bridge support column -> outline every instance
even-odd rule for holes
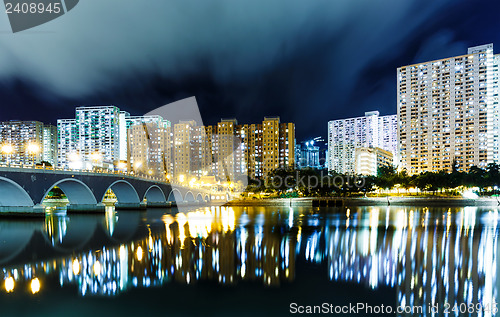
[[[121,210],[128,209],[136,209],[134,210],[141,209],[146,209],[146,204],[142,202],[140,203],[117,203],[119,202],[115,203],[115,209],[123,209]]]
[[[173,206],[172,202],[168,201],[169,202],[147,202],[147,208],[168,208]]]
[[[71,204],[67,205],[67,212],[80,213],[92,212],[96,212],[100,213],[101,212],[105,212],[105,205],[101,203],[97,203],[99,204]]]
[[[45,210],[43,206],[39,205],[42,208],[36,206],[32,207],[24,206],[11,206],[13,207],[5,206],[0,206],[0,216],[17,216],[38,217],[44,217],[45,215]]]

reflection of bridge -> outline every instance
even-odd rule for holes
[[[138,208],[146,206],[168,206],[174,203],[180,204],[185,203],[209,202],[211,197],[208,191],[178,186],[172,187],[170,183],[164,182],[157,178],[132,176],[127,174],[102,173],[78,171],[0,167],[0,211],[17,212],[26,212],[43,209],[42,202],[49,192],[56,186],[62,190],[69,200],[68,211],[81,210],[105,210],[102,202],[107,191],[112,190],[117,199],[116,208]]]
[[[267,223],[264,227],[263,221],[271,221],[261,210],[253,209],[249,213],[241,208],[235,212],[231,207],[212,207],[195,208],[186,213],[161,213],[161,222],[158,213],[115,212],[108,208],[104,215],[57,215],[49,212],[44,222],[38,219],[23,221],[5,220],[0,226],[0,278],[3,286],[8,278],[16,285],[12,288],[4,288],[8,292],[21,290],[35,277],[45,281],[56,275],[61,285],[74,284],[78,286],[81,295],[92,294],[115,295],[131,287],[160,285],[170,281],[189,284],[201,280],[212,280],[224,284],[235,284],[239,281],[261,281],[267,285],[279,286],[283,280],[292,281],[295,275],[295,260],[296,238],[290,239],[288,234]],[[246,222],[256,223],[255,226],[237,225]]]

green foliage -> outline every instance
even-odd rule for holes
[[[488,165],[485,170],[474,166],[470,168],[469,172],[461,172],[454,166],[451,173],[446,171],[432,172],[425,172],[417,175],[409,176],[405,170],[398,172],[395,167],[381,167],[378,171],[377,176],[344,175],[335,173],[331,174],[324,170],[310,169],[277,169],[271,172],[265,180],[259,179],[249,179],[248,183],[247,192],[261,192],[274,193],[281,197],[289,197],[293,195],[312,196],[341,196],[365,194],[372,191],[377,187],[388,190],[396,187],[406,190],[414,187],[422,191],[434,193],[441,192],[462,186],[467,187],[478,187],[483,194],[498,194],[498,189],[490,193],[486,193],[487,188],[500,187],[500,165],[492,163]]]

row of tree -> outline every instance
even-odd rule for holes
[[[417,188],[423,191],[428,191],[433,192],[453,189],[461,186],[466,187],[478,187],[481,193],[485,193],[488,188],[500,187],[500,166],[494,163],[490,163],[485,170],[475,166],[470,168],[468,172],[462,172],[454,168],[451,173],[446,171],[432,172],[426,172],[416,175],[409,176],[405,171],[397,172],[395,168],[389,167],[383,167],[379,169],[378,174],[374,179],[376,185],[381,188],[388,189],[394,188],[398,184],[402,189]]]
[[[441,192],[448,191],[461,187],[478,187],[481,194],[496,194],[496,187],[500,187],[500,166],[496,164],[489,164],[485,170],[474,166],[467,172],[461,172],[454,168],[452,172],[441,171],[437,172],[427,172],[410,176],[405,171],[399,172],[394,167],[383,167],[379,169],[377,176],[355,176],[335,173],[331,174],[324,170],[310,169],[276,169],[264,180],[250,179],[248,183],[247,192],[261,192],[274,193],[284,196],[300,195],[305,196],[319,196],[364,194],[379,189],[389,190],[397,187],[406,190],[417,188],[423,192]],[[488,189],[492,189],[491,193]]]

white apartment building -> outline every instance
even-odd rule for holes
[[[366,112],[364,117],[360,117],[345,119],[335,120],[328,122],[328,151],[327,158],[329,171],[345,174],[353,174],[356,172],[355,167],[355,152],[356,148],[364,147],[373,148],[377,147],[392,153],[396,153],[397,145],[397,115],[380,116],[378,111]]]
[[[488,163],[499,163],[499,144],[498,67],[500,56],[493,54],[493,45],[489,44],[468,48],[468,54],[401,67],[397,69],[398,89],[397,93],[399,154],[402,168],[411,175],[427,171],[452,170],[454,164],[460,171],[467,171],[471,166],[486,167]]]
[[[380,148],[369,148],[361,147],[355,149],[355,173],[362,175],[371,175],[376,176],[380,167],[384,166],[391,167],[393,164],[393,153],[387,151]]]
[[[54,165],[57,160],[57,141],[54,134],[55,128],[54,126],[44,124],[38,121],[7,121],[5,122],[0,122],[0,162],[12,165],[30,165],[40,163],[43,161]]]
[[[76,120],[58,120],[59,158],[59,166],[77,169],[89,169],[94,166],[107,167],[112,167],[115,162],[120,160],[120,148],[119,144],[120,134],[119,128],[120,114],[120,109],[112,105],[110,106],[100,106],[76,107]]]
[[[121,111],[118,107],[111,105],[105,105],[103,106],[94,106],[76,107],[76,119],[62,119],[58,120],[58,165],[63,168],[82,169],[90,169],[96,166],[112,169],[118,162],[127,160],[129,146],[127,139],[127,130],[136,125],[151,124],[163,128],[170,127],[170,122],[159,116],[137,116],[131,117],[128,112]],[[155,144],[158,140],[151,140]]]

